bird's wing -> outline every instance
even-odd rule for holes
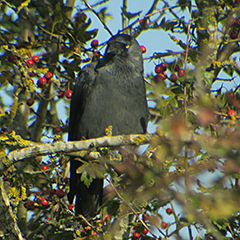
[[[80,122],[84,109],[87,97],[88,97],[92,88],[90,87],[94,84],[96,76],[95,67],[96,64],[89,64],[82,70],[79,76],[79,78],[75,86],[71,100],[70,108],[69,129],[69,140],[79,140],[83,137],[88,137],[86,136],[81,136],[81,134],[78,130],[79,128],[78,126]]]
[[[71,100],[70,108],[69,129],[69,134],[68,139],[71,141],[75,140],[79,140],[87,136],[82,136],[81,132],[79,132],[79,125],[84,109],[85,103],[87,98],[90,93],[91,85],[94,84],[95,79],[96,75],[95,70],[95,64],[89,64],[82,70],[80,74],[77,82],[75,86]],[[72,203],[77,190],[77,178],[76,169],[81,165],[81,161],[74,161],[74,160],[73,156],[70,160],[71,164],[70,165],[70,175],[71,173],[70,182],[70,190],[68,194],[68,199],[70,203]]]

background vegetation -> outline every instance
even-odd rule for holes
[[[95,141],[94,146],[84,140],[76,145],[62,142],[63,136],[67,134],[68,122],[59,121],[59,105],[68,112],[71,95],[78,73],[82,66],[100,57],[105,43],[98,44],[96,36],[98,32],[88,15],[94,13],[109,33],[108,20],[112,17],[107,7],[109,0],[100,1],[91,6],[84,0],[84,7],[73,14],[76,1],[42,0],[12,1],[0,1],[0,36],[1,60],[0,73],[0,202],[0,239],[180,239],[239,239],[240,231],[240,222],[239,206],[240,143],[239,110],[240,106],[239,81],[240,70],[239,59],[240,6],[238,0],[173,1],[153,0],[152,5],[146,14],[129,12],[126,0],[122,3],[122,32],[133,35],[137,38],[141,34],[148,34],[149,30],[163,30],[169,34],[169,40],[183,50],[176,52],[172,51],[158,52],[158,44],[156,41],[156,52],[145,60],[154,62],[156,66],[152,73],[145,77],[151,116],[151,120],[156,126],[156,133],[151,136],[138,136],[111,137],[111,130],[105,138],[108,144],[102,144],[102,138]],[[82,216],[74,217],[74,206],[68,204],[66,197],[68,190],[68,160],[70,154],[81,156],[89,151],[93,154],[100,151],[102,158],[85,163],[82,170],[87,171],[90,177],[85,177],[86,185],[97,175],[105,176],[106,181],[104,203],[100,218],[88,223]],[[137,145],[149,143],[145,152],[139,153],[136,146],[132,147],[126,145]],[[224,88],[224,82],[232,82],[233,89]],[[118,149],[117,155],[113,153],[112,149]],[[101,5],[100,11],[94,10]],[[213,84],[220,87],[214,89]],[[160,2],[164,5],[158,8]]]

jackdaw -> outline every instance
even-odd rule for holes
[[[137,41],[131,36],[124,34],[118,34],[110,39],[107,43],[107,47],[103,58],[84,67],[81,71],[73,92],[70,108],[69,133],[69,140],[79,140],[85,138],[87,139],[100,137],[105,135],[105,129],[111,125],[112,127],[112,135],[131,134],[145,134],[149,115],[146,98],[145,82],[143,76],[143,62],[141,49]],[[76,215],[81,214],[87,218],[93,218],[98,214],[99,208],[102,204],[103,188],[103,179],[95,178],[88,188],[81,180],[81,174],[76,174],[76,169],[83,164],[71,157],[70,162],[70,191],[67,197],[71,204],[76,194],[75,211]]]

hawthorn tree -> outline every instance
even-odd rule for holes
[[[73,88],[80,70],[82,66],[101,57],[101,48],[106,43],[99,43],[96,37],[98,32],[88,15],[90,11],[95,14],[111,36],[111,31],[108,27],[109,10],[107,8],[109,0],[100,1],[92,6],[85,0],[82,8],[74,12],[75,1],[42,0],[38,1],[30,0],[24,1],[13,0],[0,2],[1,12],[0,55],[0,175],[0,239],[215,239],[239,239],[240,231],[240,217],[239,208],[240,192],[239,185],[240,163],[239,155],[240,144],[239,110],[240,106],[239,81],[240,70],[239,61],[240,4],[238,0],[177,1],[173,4],[166,1],[153,0],[151,8],[146,12],[132,13],[128,11],[127,0],[122,3],[122,32],[137,37],[151,30],[163,30],[169,34],[169,40],[182,50],[177,52],[171,51],[159,52],[157,43],[155,53],[144,58],[155,63],[155,67],[150,75],[145,76],[151,121],[157,127],[154,134],[122,136],[111,136],[111,129],[107,130],[105,137],[74,142],[63,142],[63,137],[67,135],[68,123],[60,120],[57,105],[65,109],[67,113]],[[104,177],[106,184],[103,204],[99,217],[89,222],[82,216],[74,216],[74,205],[69,205],[66,195],[69,190],[68,181],[68,162],[70,154],[80,158],[88,154],[89,160],[78,170],[83,173],[86,186],[97,176]],[[144,152],[138,150],[138,145],[147,144]],[[225,87],[225,82],[233,82],[231,89]],[[141,45],[144,54],[146,47]],[[179,32],[184,37],[178,38]]]

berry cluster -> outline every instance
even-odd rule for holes
[[[133,234],[131,239],[134,240],[138,240],[142,237],[140,236],[143,236],[149,233],[148,229],[139,222],[136,222],[136,225],[134,227],[135,230]],[[151,216],[146,212],[145,211],[142,215],[142,220],[146,223],[144,224],[149,225],[152,219],[157,217],[153,215]],[[161,228],[165,229],[169,226],[168,225],[166,222],[162,221],[161,224]],[[169,215],[173,213],[173,210],[171,208],[167,208],[166,213]]]
[[[24,203],[24,207],[28,210],[34,211],[36,208],[43,209],[47,209],[52,206],[57,204],[60,198],[61,199],[66,196],[64,189],[68,184],[69,180],[69,178],[65,178],[62,182],[60,187],[57,189],[46,189],[42,191],[31,191],[33,192],[28,191],[27,198],[22,201],[26,202]],[[46,166],[45,164],[41,166],[41,170],[45,172],[48,170],[50,170],[47,165]],[[74,204],[70,204],[68,207],[69,210],[72,210],[74,208]],[[34,200],[32,200],[28,199],[29,197]]]
[[[177,75],[175,74],[171,74],[169,78],[167,76],[166,71],[168,67],[166,63],[162,62],[164,63],[159,64],[155,66],[155,73],[158,74],[154,76],[154,82],[157,83],[161,82],[167,78],[173,83],[177,82],[178,78],[179,77],[183,77],[185,73],[186,72],[182,69],[180,69],[179,65],[175,65],[174,69],[173,69],[176,73],[177,71]]]
[[[27,59],[25,63],[27,68],[29,69],[28,74],[31,77],[36,77],[37,75],[35,71],[38,71],[38,69],[35,69],[34,71],[34,64],[38,64],[40,62],[40,58],[36,55],[34,55],[31,59]],[[49,71],[47,71],[43,76],[39,77],[38,81],[37,82],[37,87],[43,89],[46,85],[50,83],[53,77],[53,73]],[[57,95],[59,99],[64,97],[64,96],[68,99],[70,99],[72,96],[72,90],[68,90],[66,91],[62,90],[58,90],[56,94]],[[12,54],[10,54],[8,58],[8,61],[14,63],[16,60],[16,56]],[[27,104],[28,106],[32,106],[34,103],[35,102],[34,97],[32,97],[27,100]],[[34,81],[32,79],[28,79],[28,82],[29,80],[31,84],[34,84]],[[98,40],[97,43],[95,41],[92,45],[96,47],[98,44]],[[62,64],[64,64],[64,61],[68,61],[66,60],[65,59]],[[44,56],[43,59],[44,61]]]

